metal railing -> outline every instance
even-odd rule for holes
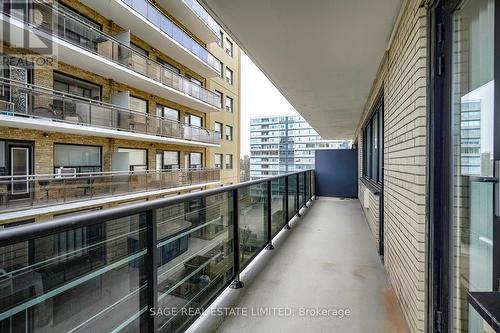
[[[2,14],[11,16],[34,28],[61,39],[113,62],[171,88],[215,107],[221,108],[221,97],[184,77],[172,71],[168,67],[134,50],[127,45],[67,13],[63,10],[55,7],[42,0],[30,0],[29,14],[25,15],[22,11],[8,11],[4,8],[0,8]]]
[[[220,37],[220,31],[221,29],[219,25],[208,13],[196,0],[182,0],[213,32],[218,36],[216,37]]]
[[[65,172],[54,174],[0,176],[0,212],[5,212],[21,210],[29,208],[36,208],[62,204],[136,193],[154,191],[185,186],[198,185],[220,181],[220,170],[211,168],[202,169],[151,170],[123,172],[89,172],[83,173],[67,172],[68,169],[61,169]]]
[[[115,105],[49,89],[4,78],[0,78],[0,88],[2,95],[8,97],[13,101],[24,101],[24,103],[18,103],[6,102],[0,103],[0,115],[8,115],[55,120],[66,123],[138,133],[185,140],[213,144],[220,144],[221,137],[220,133],[201,127],[193,126],[149,113],[141,112],[120,107]]]
[[[0,231],[0,324],[6,333],[13,332],[12,328],[30,327],[36,331],[67,332],[113,332],[121,330],[137,332],[175,332],[184,330],[229,284],[234,288],[243,287],[238,274],[264,249],[273,249],[272,240],[283,228],[289,229],[288,222],[294,215],[300,216],[300,211],[314,195],[314,172],[309,170],[283,176],[237,184],[219,188],[103,210],[83,213],[50,221],[9,228]]]
[[[151,3],[147,0],[120,0],[142,16],[148,21],[170,37],[186,48],[191,53],[196,56],[220,74],[221,62],[202,45],[196,41]]]

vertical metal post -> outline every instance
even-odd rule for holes
[[[298,172],[296,175],[296,216],[300,218],[301,217],[300,210],[301,209],[300,202],[300,183],[300,175]]]
[[[267,227],[268,239],[268,243],[266,247],[266,250],[273,250],[274,248],[273,244],[272,243],[272,227],[271,229],[272,223],[272,215],[271,211],[272,205],[272,195],[271,197],[272,182],[268,180],[267,185],[267,207],[266,211],[267,215]]]
[[[307,180],[307,171],[304,171],[303,175],[304,181],[304,207],[307,208],[308,208],[307,204],[308,200],[307,193],[307,185],[308,187]]]
[[[146,212],[146,245],[147,251],[145,267],[147,276],[147,293],[148,311],[150,314],[148,317],[148,332],[157,332],[157,317],[153,314],[157,311],[150,311],[150,309],[158,309],[158,301],[157,297],[158,293],[157,276],[157,233],[156,214],[156,210],[153,209]]]
[[[285,176],[285,218],[286,222],[284,227],[286,231],[291,229],[289,223],[290,218],[289,215],[289,189],[288,176]]]
[[[239,207],[238,188],[233,191],[233,233],[234,255],[234,262],[235,278],[233,282],[231,283],[230,288],[235,289],[239,289],[243,287],[243,284],[240,279],[240,252],[239,229]]]

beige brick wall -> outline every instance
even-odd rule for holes
[[[427,184],[426,180],[427,96],[427,29],[428,13],[425,0],[408,0],[404,3],[398,23],[374,84],[357,132],[360,166],[362,166],[362,147],[361,130],[380,93],[384,93],[384,207],[385,265],[391,282],[397,295],[409,327],[412,332],[425,332],[426,302],[426,194]],[[378,229],[378,214],[364,211],[372,232]],[[370,195],[370,205],[377,202],[376,197]],[[360,201],[363,195],[360,190]]]
[[[419,0],[408,1],[406,9],[401,19],[401,23],[388,54],[388,72],[385,84],[385,131],[384,135],[385,191],[384,205],[385,247],[385,262],[391,279],[399,299],[409,326],[412,332],[423,332],[425,328],[426,298],[426,196],[427,184],[426,180],[427,130],[427,72],[428,68],[427,49],[427,31],[428,11]]]
[[[369,227],[371,231],[372,235],[376,242],[377,250],[378,252],[379,236],[379,210],[380,200],[379,195],[376,195],[372,192],[361,182],[359,182],[359,199]],[[369,205],[368,203],[369,208],[365,208],[364,195],[366,189],[368,195]]]
[[[203,126],[213,130],[215,121],[233,126],[233,141],[223,140],[220,148],[192,148],[184,146],[153,144],[149,148],[149,167],[154,167],[155,158],[154,149],[177,150],[181,151],[181,165],[185,164],[183,152],[194,151],[203,152],[205,167],[214,167],[214,153],[233,154],[233,168],[221,170],[221,180],[225,183],[235,183],[239,181],[239,143],[240,101],[239,97],[240,85],[240,49],[233,41],[234,53],[232,57],[226,54],[225,49],[220,48],[216,43],[205,45],[194,35],[185,29],[192,37],[205,46],[224,63],[224,70],[227,66],[234,71],[234,85],[229,85],[223,77],[205,78],[174,60],[138,38],[131,32],[131,38],[132,42],[147,50],[151,58],[166,61],[179,68],[182,75],[189,75],[202,81],[207,88],[212,91],[216,89],[233,98],[234,104],[232,114],[226,111],[211,113],[204,113],[137,89],[123,82],[117,82],[62,62],[54,62],[52,67],[42,68],[37,67],[34,73],[34,84],[49,88],[53,88],[53,73],[56,71],[95,83],[101,86],[103,102],[110,102],[113,93],[124,91],[129,91],[131,95],[148,100],[149,113],[156,113],[156,104],[162,104],[180,110],[180,119],[182,123],[186,114],[193,114],[203,118]],[[75,0],[62,0],[63,3],[98,23],[102,25],[102,30],[106,33],[112,35],[125,30],[97,12]],[[29,140],[43,140],[37,143],[36,152],[44,153],[51,148],[47,140],[40,139],[40,132],[25,130],[22,134],[14,132],[8,138],[18,138],[24,136]],[[51,159],[52,153],[48,153],[38,159],[35,172],[52,170]],[[135,147],[140,146],[148,146],[148,143],[140,143],[131,141],[118,143],[115,139],[114,149],[119,146]],[[5,44],[1,44],[2,52],[9,54],[18,54],[24,50],[14,50]],[[93,144],[94,139],[89,137],[77,136],[76,142]],[[169,14],[167,10],[159,6],[168,16],[181,26],[183,25]],[[102,151],[105,159],[109,158],[107,152]],[[40,99],[36,99],[37,105],[44,102]],[[2,129],[3,133],[8,133],[10,129]],[[110,164],[105,160],[104,165]],[[110,141],[106,144],[111,147]]]

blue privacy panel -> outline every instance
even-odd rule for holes
[[[333,150],[316,150],[315,155],[315,174],[316,196],[344,197],[349,198],[357,198],[358,194],[358,160],[357,149],[338,149]]]

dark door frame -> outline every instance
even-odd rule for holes
[[[5,160],[7,175],[10,176],[12,175],[11,159],[11,148],[17,148],[15,147],[24,148],[29,148],[28,174],[31,175],[34,173],[34,155],[35,157],[34,148],[34,142],[30,141],[26,141],[6,140],[5,143]],[[28,183],[28,193],[24,194],[14,195],[11,192],[11,186],[13,185],[8,186],[8,196],[9,200],[14,199],[29,198],[33,193],[31,186]]]
[[[453,285],[451,280],[453,235],[452,176],[452,166],[453,162],[452,151],[452,87],[453,13],[462,1],[458,0],[435,0],[431,2],[428,25],[429,41],[429,73],[430,83],[428,87],[428,96],[429,110],[427,124],[429,134],[427,140],[428,152],[427,181],[428,185],[427,210],[428,221],[427,258],[428,280],[427,291],[427,331],[432,332],[447,332],[451,330],[452,291]],[[495,84],[494,99],[494,105],[495,143],[500,142],[500,85]],[[500,260],[500,228],[499,223],[493,223],[494,241],[493,262]],[[500,0],[495,0],[495,32],[500,31]],[[499,83],[500,75],[500,61],[494,61],[494,80]],[[500,55],[500,33],[495,33],[495,42],[494,49],[495,55]],[[493,281],[497,281],[500,276],[500,265],[493,265]],[[494,144],[494,161],[500,161],[500,145]],[[499,187],[495,186],[494,203],[499,197]],[[497,162],[495,167],[498,178],[499,166]],[[496,217],[494,222],[500,222],[500,217]],[[499,289],[495,285],[494,290]]]

